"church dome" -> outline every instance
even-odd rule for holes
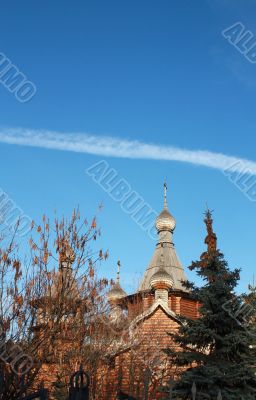
[[[109,290],[108,295],[108,299],[111,300],[115,300],[120,299],[126,296],[127,295],[125,291],[121,288],[120,284],[118,282],[113,285],[113,287]]]
[[[164,208],[164,209],[159,215],[156,220],[156,228],[158,232],[164,231],[168,231],[173,232],[176,226],[176,222],[175,218],[171,215],[167,208]]]
[[[168,209],[167,202],[167,185],[165,182],[164,187],[164,206],[163,210],[156,219],[156,228],[158,232],[166,231],[173,232],[176,226],[176,221],[174,217],[171,214]]]
[[[120,269],[121,265],[120,260],[118,260],[117,265],[118,269],[117,270],[117,276],[116,281],[108,293],[108,299],[109,301],[113,301],[118,300],[128,295],[125,292],[120,285]]]
[[[166,271],[162,268],[160,267],[158,271],[151,277],[150,281],[150,285],[152,288],[156,288],[157,286],[162,285],[169,287],[167,288],[172,288],[174,283],[173,277]]]

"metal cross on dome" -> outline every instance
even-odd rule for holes
[[[165,180],[164,185],[164,208],[167,208],[167,184]]]
[[[120,260],[118,260],[117,265],[117,282],[119,285],[120,281],[120,270],[121,264]]]

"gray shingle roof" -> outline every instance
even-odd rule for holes
[[[165,189],[164,209],[159,215],[156,220],[156,226],[158,233],[158,242],[156,246],[154,254],[144,274],[144,276],[139,287],[139,291],[151,290],[150,281],[152,276],[159,271],[160,265],[168,274],[172,276],[174,282],[173,287],[174,290],[181,290],[187,293],[187,289],[185,289],[181,282],[187,280],[183,267],[176,253],[175,248],[173,242],[173,232],[176,226],[176,222],[173,216],[169,212],[167,207],[166,194],[166,186]]]

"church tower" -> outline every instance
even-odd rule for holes
[[[122,322],[123,318],[123,301],[122,299],[127,296],[126,292],[124,291],[120,285],[120,270],[121,264],[119,260],[117,263],[117,275],[116,280],[114,284],[109,291],[107,297],[108,295],[108,299],[110,306],[110,314],[109,318],[112,323],[118,326]]]
[[[155,224],[158,236],[157,241],[152,258],[147,267],[137,291],[128,296],[121,287],[119,279],[119,272],[115,283],[108,295],[108,299],[111,306],[110,321],[114,329],[124,327],[120,332],[120,348],[111,357],[111,367],[106,374],[111,378],[111,382],[118,382],[115,393],[121,393],[135,399],[145,398],[158,399],[157,388],[166,383],[178,373],[174,366],[168,364],[168,358],[163,349],[169,348],[173,345],[172,338],[167,334],[177,332],[181,323],[181,315],[194,319],[198,318],[199,304],[190,297],[189,291],[183,284],[187,279],[184,269],[176,253],[173,237],[177,222],[168,209],[167,200],[167,184],[164,183],[164,200],[163,209],[156,219]],[[148,382],[148,388],[151,397],[145,397],[143,390],[143,377],[150,372],[150,378]],[[127,319],[125,323],[116,324],[119,319],[121,322],[125,313]],[[109,398],[115,398],[112,391]],[[106,387],[109,386],[110,379],[106,383]],[[133,380],[136,375],[137,381]]]
[[[156,219],[156,228],[158,235],[158,239],[153,257],[146,270],[138,291],[146,291],[151,289],[150,283],[152,278],[159,270],[163,271],[173,279],[172,289],[185,291],[182,281],[186,281],[186,276],[182,265],[176,253],[173,241],[173,236],[176,225],[176,221],[169,211],[167,203],[167,185],[165,182],[164,187],[164,206],[162,211]]]

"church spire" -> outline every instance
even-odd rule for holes
[[[157,216],[155,225],[158,235],[156,246],[153,256],[145,272],[139,287],[139,291],[151,290],[162,281],[164,282],[164,291],[166,285],[169,289],[171,287],[176,290],[180,290],[185,291],[181,281],[187,281],[183,267],[177,256],[173,242],[173,235],[176,225],[176,221],[169,211],[167,203],[167,184],[165,181],[163,186],[164,192],[164,201],[163,208],[160,214]]]
[[[117,265],[117,272],[116,281],[108,293],[108,299],[110,306],[110,321],[113,323],[118,325],[122,323],[124,315],[123,314],[123,298],[127,296],[126,292],[124,291],[120,285],[120,270],[121,264],[120,260],[118,260]]]
[[[117,265],[117,272],[116,281],[113,285],[109,292],[108,291],[108,296],[110,300],[115,300],[120,299],[126,296],[126,294],[125,292],[120,285],[120,270],[121,264],[120,260],[118,260]]]
[[[173,233],[174,230],[176,226],[176,222],[175,219],[170,213],[168,209],[167,202],[167,184],[168,183],[164,182],[164,207],[162,211],[159,215],[156,220],[156,228],[158,232],[158,233],[165,232],[169,232]]]

